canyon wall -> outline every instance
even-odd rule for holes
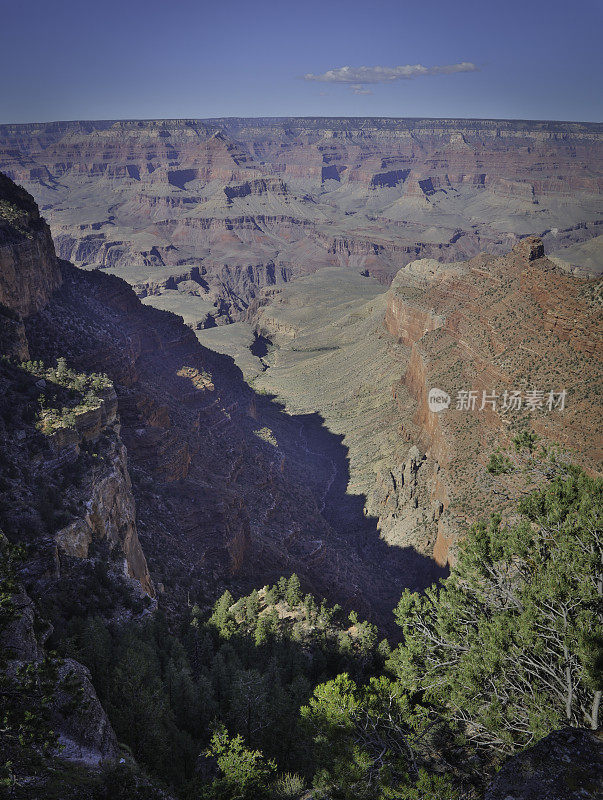
[[[80,122],[0,126],[0,168],[31,191],[48,217],[59,255],[80,266],[109,268],[136,286],[181,274],[183,266],[203,268],[209,314],[218,324],[239,317],[260,290],[329,265],[370,273],[386,286],[402,266],[421,257],[447,261],[471,258],[484,250],[502,255],[526,234],[541,234],[547,248],[568,270],[603,270],[603,253],[598,235],[601,218],[601,126],[593,123],[533,122],[528,121],[322,118],[235,119]],[[184,281],[175,281],[181,292],[189,291]]]
[[[27,316],[43,308],[60,282],[60,274],[48,225],[40,216],[37,205],[29,194],[0,174],[0,201],[2,205],[0,217],[0,304],[18,314]]]
[[[86,558],[93,538],[106,539],[123,560],[125,572],[140,585],[143,592],[152,594],[153,590],[144,555],[137,537],[135,510],[124,446],[120,439],[117,397],[111,385],[98,392],[91,404],[75,407],[71,427],[56,426],[46,436],[46,456],[35,463],[36,482],[51,482],[50,474],[76,467],[83,446],[97,445],[102,449],[103,467],[84,477],[79,491],[89,496],[80,503],[85,506],[86,514],[77,518],[55,536],[59,549],[71,556]],[[26,192],[1,175],[0,191],[2,244],[0,248],[0,292],[2,317],[14,318],[13,338],[24,345],[22,355],[31,356],[27,329],[30,317],[46,309],[62,282],[62,274],[56,258],[48,226],[40,217],[34,201]],[[13,450],[36,433],[36,429],[27,418],[16,419],[8,416],[10,392],[16,390],[7,374],[3,403],[7,415],[5,435],[13,439],[7,450]],[[46,379],[30,371],[31,377],[39,395],[51,389]]]
[[[92,767],[120,756],[116,736],[92,686],[88,670],[72,658],[55,663],[46,646],[54,628],[48,611],[58,599],[69,604],[86,595],[88,588],[81,578],[90,569],[106,575],[113,591],[137,598],[153,595],[154,590],[137,535],[135,509],[124,446],[120,439],[116,391],[108,384],[78,405],[76,385],[85,385],[88,377],[62,372],[60,376],[29,360],[31,354],[27,328],[31,317],[45,310],[63,281],[48,228],[30,195],[0,174],[0,345],[3,357],[0,368],[0,546],[4,555],[8,542],[25,547],[14,585],[7,579],[5,586],[13,595],[6,603],[0,643],[9,675],[27,671],[56,669],[54,688],[49,690],[48,709],[63,759]],[[92,614],[105,614],[95,586],[89,600]],[[54,397],[73,402],[73,413],[51,404]],[[73,692],[78,691],[79,713],[73,711]]]
[[[407,365],[394,393],[405,430],[422,448],[435,476],[431,491],[442,501],[434,558],[442,564],[451,557],[450,549],[464,525],[490,511],[505,512],[520,490],[517,471],[495,476],[485,469],[494,451],[512,449],[512,437],[525,428],[535,431],[543,444],[555,444],[590,471],[599,469],[603,447],[598,429],[601,407],[598,393],[603,335],[603,317],[599,294],[600,286],[596,281],[568,276],[546,257],[540,238],[526,238],[504,257],[482,255],[462,264],[439,264],[428,260],[415,262],[396,276],[389,292],[384,324],[389,333],[409,350]],[[427,398],[434,387],[450,396],[450,406],[438,411],[431,410]],[[522,408],[513,408],[508,397],[516,391],[522,395]],[[460,399],[462,391],[475,393],[468,406]],[[551,391],[555,392],[555,404],[547,408]],[[563,404],[557,403],[559,393],[565,391]]]
[[[255,331],[272,345],[253,380],[254,387],[273,393],[292,410],[321,413],[329,429],[343,437],[349,460],[347,492],[361,496],[366,516],[375,519],[379,535],[392,547],[411,548],[443,566],[454,561],[456,544],[470,524],[492,512],[510,513],[524,488],[522,469],[534,480],[540,468],[535,461],[526,466],[516,453],[518,464],[507,474],[494,474],[487,469],[492,453],[514,451],[513,437],[526,428],[541,437],[538,447],[557,445],[560,457],[570,459],[593,471],[599,469],[603,447],[598,429],[601,407],[599,392],[603,323],[599,281],[569,275],[546,257],[541,239],[528,236],[503,257],[482,254],[466,262],[440,263],[432,259],[418,259],[399,271],[387,292],[375,287],[370,278],[353,275],[341,269],[324,269],[284,287],[268,289],[251,305],[247,317]],[[432,389],[449,396],[449,405],[438,412],[431,409],[428,398]],[[523,396],[523,406],[515,409],[508,400],[515,391]],[[474,398],[466,408],[459,401],[461,391]],[[550,391],[555,393],[555,404],[547,408]],[[558,402],[560,392],[565,391],[563,409]]]

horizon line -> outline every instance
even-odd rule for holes
[[[548,119],[542,118],[536,119],[508,117],[498,117],[402,116],[372,115],[303,115],[299,116],[291,115],[267,115],[249,116],[228,115],[224,116],[202,117],[139,117],[93,118],[80,118],[49,120],[35,120],[16,122],[0,122],[0,127],[11,126],[40,125],[57,125],[73,123],[162,122],[213,122],[227,120],[272,120],[276,121],[291,120],[373,120],[396,121],[421,121],[480,122],[548,123],[576,125],[588,125],[603,126],[603,121],[589,120]]]

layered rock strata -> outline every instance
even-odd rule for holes
[[[78,265],[113,269],[133,285],[161,282],[166,274],[178,278],[185,266],[205,269],[207,312],[218,322],[237,318],[261,288],[331,265],[366,271],[386,285],[401,267],[419,257],[447,261],[471,258],[484,250],[502,255],[523,235],[538,232],[560,263],[570,270],[603,270],[603,256],[597,235],[601,219],[601,125],[586,123],[472,120],[292,118],[81,122],[0,126],[0,167],[31,191],[49,218],[59,255]]]

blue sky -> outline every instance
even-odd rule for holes
[[[599,0],[545,1],[401,0],[294,0],[247,0],[174,0],[32,1],[25,3],[0,0],[0,122],[90,119],[240,116],[431,116],[587,120],[603,120],[601,41],[603,5]]]

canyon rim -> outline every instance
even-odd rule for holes
[[[393,2],[332,4],[210,3],[67,3],[60,10],[3,8],[0,132],[0,796],[22,800],[591,800],[603,794],[603,477],[603,172],[598,12],[591,3],[509,2],[505,8],[436,2],[426,8]]]

